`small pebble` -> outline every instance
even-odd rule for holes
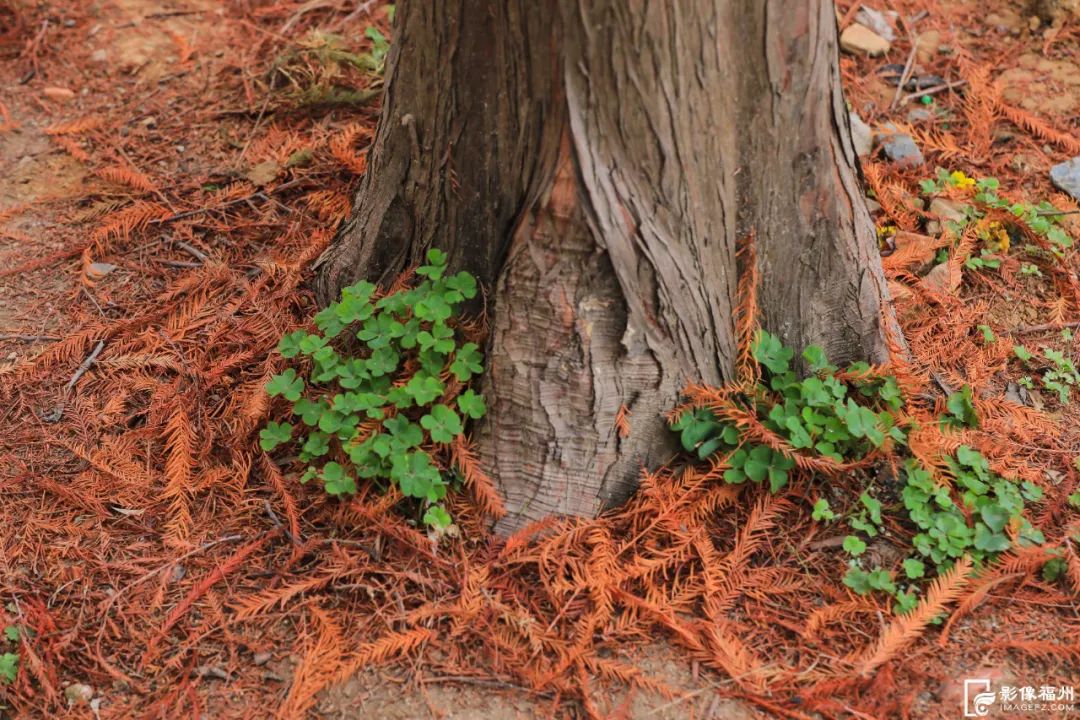
[[[1050,170],[1050,178],[1054,185],[1075,199],[1080,201],[1080,155],[1065,162],[1053,166]]]
[[[856,112],[850,112],[850,122],[853,142],[857,156],[862,157],[868,156],[872,150],[873,142],[873,134],[871,128],[861,118]]]
[[[908,111],[907,116],[907,122],[916,123],[929,121],[933,119],[933,113],[926,109],[917,107]]]
[[[885,39],[870,29],[858,23],[853,23],[842,32],[840,38],[840,46],[843,51],[853,54],[864,54],[873,57],[883,55],[889,51],[891,44]]]
[[[74,683],[65,687],[64,694],[70,706],[81,705],[90,701],[94,695],[94,688],[84,684]]]
[[[892,123],[885,123],[874,138],[882,148],[888,158],[901,167],[915,167],[923,164],[924,160],[922,153],[910,135],[902,132]]]
[[[930,203],[928,211],[931,215],[938,216],[947,221],[961,222],[966,219],[966,215],[963,209],[963,203],[961,203],[944,198],[936,197]]]
[[[75,92],[68,88],[56,87],[49,86],[43,89],[42,93],[48,99],[60,102],[65,102],[73,99],[76,97]]]

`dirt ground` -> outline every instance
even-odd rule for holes
[[[315,718],[535,718],[571,713],[558,693],[528,690],[519,680],[434,670],[411,661],[369,669],[299,700],[295,688],[311,683],[313,638],[322,620],[286,618],[283,602],[252,628],[221,620],[238,595],[255,596],[270,569],[194,593],[193,578],[225,579],[228,555],[205,557],[217,538],[260,526],[253,547],[275,532],[262,507],[292,507],[266,487],[213,479],[200,465],[190,471],[204,491],[189,500],[195,529],[176,543],[158,485],[97,496],[87,489],[102,453],[113,447],[90,432],[90,416],[117,427],[131,420],[114,407],[69,397],[63,446],[90,448],[82,460],[57,457],[46,415],[98,337],[138,299],[142,313],[160,293],[180,292],[191,273],[219,269],[243,280],[292,271],[260,264],[282,246],[294,257],[315,248],[347,211],[376,111],[370,105],[296,107],[289,83],[273,73],[304,48],[310,30],[325,27],[350,38],[351,48],[371,49],[357,28],[388,26],[383,5],[329,0],[275,5],[203,0],[92,0],[35,6],[18,0],[0,2],[0,384],[48,358],[51,369],[0,409],[0,427],[16,427],[0,447],[8,461],[0,486],[10,503],[0,560],[0,599],[12,617],[34,614],[53,637],[26,666],[31,676],[12,703],[22,717],[42,717],[68,705],[72,717],[270,717],[278,704]],[[935,51],[920,50],[921,71],[971,75],[970,62],[999,87],[1001,97],[1078,142],[1080,18],[1062,11],[1061,20],[1036,20],[1016,2],[896,3],[909,16],[928,8],[916,31],[934,33]],[[1080,677],[1080,655],[1024,654],[992,643],[1017,637],[1074,642],[1080,627],[1075,602],[1070,609],[1025,604],[1024,618],[995,590],[992,609],[957,622],[949,649],[925,646],[912,655],[904,692],[911,718],[959,717],[958,679],[982,672],[998,678]],[[730,720],[781,716],[740,694],[729,678],[689,659],[685,651],[659,630],[653,641],[625,651],[627,663],[679,693],[673,699],[645,689],[618,693],[596,690],[595,702],[616,718]],[[1046,170],[1071,154],[1049,136],[1001,119],[987,147],[962,147],[933,157],[1015,178],[1018,193],[1053,198]],[[942,118],[921,126],[909,116],[916,103],[891,108],[896,91],[873,72],[882,62],[905,63],[909,46],[900,40],[885,59],[844,58],[844,75],[852,108],[873,125],[892,119],[917,126],[916,139],[943,138]],[[176,356],[121,349],[103,367],[113,373],[131,365],[133,397],[145,379],[199,362],[202,339],[164,321],[137,331],[164,337]],[[165,641],[171,654],[137,663],[148,625],[163,627],[162,638],[179,625],[172,612],[189,596],[196,609],[188,635]],[[186,320],[203,327],[214,320],[207,293],[192,300]],[[135,204],[155,213],[99,235],[107,221]],[[102,620],[84,626],[76,589],[105,610]],[[267,364],[211,393],[258,386]],[[111,616],[114,596],[133,590],[131,604],[150,608],[142,619],[131,607]],[[60,700],[65,688],[86,684],[93,701]],[[224,508],[246,508],[204,532],[199,519],[226,515]],[[1071,429],[1059,448],[1080,449],[1080,432]],[[102,653],[102,636],[120,644],[122,657]],[[30,474],[49,476],[53,485],[27,485]],[[321,507],[318,500],[298,495],[301,510]],[[310,310],[304,299],[288,306],[294,314]],[[111,529],[100,537],[84,534],[98,524]],[[325,530],[304,518],[305,533]],[[144,479],[150,477],[151,451],[146,450]],[[1055,416],[1065,426],[1076,417],[1068,413]]]
[[[411,720],[415,718],[440,717],[450,720],[527,720],[551,716],[553,695],[539,697],[514,687],[483,679],[470,680],[433,678],[416,688],[389,673],[369,670],[327,690],[316,707],[322,717],[354,720],[358,718],[375,717],[390,720]],[[724,680],[687,662],[675,649],[663,643],[645,645],[634,659],[635,665],[652,677],[658,678],[682,694],[672,700],[646,691],[629,693],[612,701],[613,711],[635,720],[677,720],[691,717],[706,720],[749,720],[766,717],[747,704],[728,698],[722,698],[710,691],[725,684]]]

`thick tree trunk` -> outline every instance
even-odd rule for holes
[[[562,0],[405,0],[398,9],[382,116],[355,213],[323,259],[317,286],[324,302],[358,276],[387,281],[433,246],[449,251],[453,268],[471,270],[491,291],[493,318],[485,384],[490,410],[478,431],[483,462],[505,494],[511,513],[500,525],[503,531],[552,513],[591,515],[627,497],[641,471],[670,457],[672,445],[662,417],[688,381],[719,383],[731,377],[736,353],[733,316],[737,278],[736,239],[753,230],[757,237],[762,324],[795,347],[817,342],[837,361],[885,357],[880,315],[886,294],[870,220],[862,200],[838,74],[835,17],[829,0]],[[615,424],[621,407],[630,413],[631,434],[621,438]]]

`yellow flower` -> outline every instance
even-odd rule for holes
[[[1010,236],[1005,228],[1000,222],[994,221],[978,233],[979,237],[986,242],[987,249],[996,253],[1006,253],[1009,249],[1011,242]]]
[[[966,189],[975,186],[976,182],[973,178],[967,177],[965,173],[961,171],[953,171],[950,175],[950,180],[954,186],[960,189]]]

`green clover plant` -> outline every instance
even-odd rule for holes
[[[986,457],[966,444],[945,459],[950,483],[941,483],[913,457],[904,463],[902,488],[865,488],[845,512],[834,511],[824,497],[813,501],[812,520],[827,523],[842,515],[853,532],[843,537],[841,547],[850,559],[843,583],[856,593],[887,592],[894,598],[893,610],[902,615],[917,607],[920,585],[945,572],[959,559],[967,555],[980,567],[1015,546],[1044,544],[1044,536],[1024,517],[1025,501],[1038,502],[1043,491],[1031,482],[1018,483],[992,471]],[[795,354],[771,334],[759,330],[751,349],[763,377],[754,387],[729,396],[732,402],[755,415],[758,422],[788,446],[785,452],[757,441],[718,411],[705,407],[684,410],[672,424],[686,450],[701,459],[717,456],[728,466],[723,476],[728,483],[768,482],[773,493],[786,486],[797,456],[830,459],[845,464],[864,459],[873,451],[904,447],[907,434],[896,418],[904,403],[895,377],[873,374],[865,363],[855,363],[842,372],[830,365],[819,347],[808,347],[801,355],[807,374],[800,377],[792,366]],[[944,429],[979,426],[970,386],[947,398],[945,415],[937,420]],[[897,530],[910,540],[911,552],[894,570],[876,565],[870,541],[896,535]],[[1065,360],[1044,348],[1044,354],[1062,372],[1071,372]],[[1018,346],[1017,356],[1028,361],[1032,356]]]
[[[12,652],[5,652],[0,655],[0,684],[9,684],[13,682],[17,679],[20,657],[18,653]],[[3,634],[7,644],[18,644],[23,634],[18,626],[9,625],[4,628]]]
[[[1051,254],[1061,257],[1073,246],[1073,240],[1061,224],[1062,213],[1049,202],[1043,201],[1039,203],[1013,202],[998,195],[1001,182],[992,177],[977,179],[968,177],[961,171],[949,171],[939,167],[934,178],[921,181],[920,188],[923,195],[929,196],[949,192],[955,197],[958,193],[969,193],[972,203],[959,206],[965,218],[959,221],[947,220],[944,225],[959,239],[962,230],[970,223],[984,218],[988,211],[1002,211],[1011,215],[1044,240],[1049,251],[1033,245],[1024,245],[1024,252],[1036,258],[1043,258]],[[998,268],[1001,263],[997,256],[1006,253],[1014,233],[1000,223],[991,232],[998,237],[996,250],[981,248],[979,256],[969,258],[965,264],[969,269]],[[1041,275],[1037,267],[1025,262],[1027,269],[1020,270],[1026,275]],[[999,240],[1009,238],[1003,243]]]
[[[1042,371],[1041,379],[1043,388],[1057,393],[1060,404],[1065,405],[1070,403],[1072,389],[1080,386],[1080,373],[1071,359],[1067,358],[1063,352],[1047,347],[1042,347],[1042,361],[1037,353],[1033,352],[1021,345],[1016,345],[1013,349],[1016,357],[1027,367],[1045,362],[1045,366]],[[1018,383],[1031,390],[1034,384],[1030,376],[1024,376]]]
[[[468,273],[446,274],[447,255],[433,248],[427,255],[428,263],[415,270],[420,281],[389,294],[378,296],[376,286],[364,280],[344,289],[340,300],[319,312],[314,319],[319,332],[296,331],[283,337],[277,349],[284,358],[301,360],[304,371],[289,367],[266,383],[268,395],[289,400],[296,423],[270,421],[260,433],[260,447],[268,453],[287,443],[297,448],[299,461],[309,464],[300,481],[319,480],[329,495],[355,494],[359,480],[396,485],[403,495],[419,501],[425,524],[446,529],[452,520],[441,504],[453,480],[448,475],[448,446],[464,434],[466,421],[483,417],[487,410],[482,396],[467,386],[483,372],[483,357],[476,343],[466,341],[456,318],[461,305],[478,294],[476,279]]]
[[[752,356],[762,366],[763,379],[739,401],[755,413],[762,425],[789,443],[793,450],[823,456],[838,462],[857,460],[888,443],[904,442],[904,433],[895,423],[894,413],[902,404],[900,392],[894,377],[870,377],[866,363],[854,363],[842,374],[828,362],[822,350],[814,345],[805,349],[801,357],[811,372],[808,377],[800,377],[791,365],[795,353],[772,334],[759,330],[752,345]],[[785,486],[796,461],[766,444],[745,441],[737,425],[721,419],[705,407],[683,412],[671,426],[679,435],[683,448],[703,459],[718,453],[728,455],[724,479],[730,483],[769,481],[770,490],[777,492]]]

